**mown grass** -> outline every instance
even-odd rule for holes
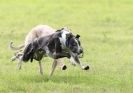
[[[0,92],[3,93],[65,93],[125,93],[133,93],[133,60],[132,62],[133,54],[132,52],[133,48],[133,36],[132,38],[133,30],[133,18],[132,14],[133,6],[133,1],[131,0],[69,0],[33,0],[0,0],[0,47]],[[9,41],[14,41],[18,45],[23,42],[25,36],[36,24],[46,24],[58,29],[64,26],[67,26],[72,29],[72,32],[76,34],[77,33],[81,35],[81,39],[83,47],[85,51],[85,55],[83,59],[81,59],[82,63],[89,64],[91,69],[88,71],[83,71],[78,67],[72,67],[66,58],[65,62],[69,68],[65,71],[61,71],[58,66],[51,80],[48,80],[48,76],[50,71],[52,59],[46,58],[43,60],[44,76],[39,75],[37,62],[29,63],[25,63],[21,71],[16,70],[16,62],[10,62],[10,58],[13,53],[8,47]]]

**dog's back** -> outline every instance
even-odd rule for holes
[[[61,48],[61,45],[57,46],[54,44],[60,43],[59,38],[59,37],[61,33],[62,32],[56,32],[52,34],[47,36],[43,36],[38,38],[32,42],[28,44],[24,50],[24,54],[22,58],[23,61],[27,61],[31,59],[31,60],[36,59],[38,58],[34,58],[34,54],[39,51],[43,51],[43,56],[44,54],[45,53],[50,56],[51,55],[53,54],[55,50],[55,46],[59,48],[60,46]]]
[[[28,34],[25,39],[25,46],[32,42],[36,39],[40,37],[47,36],[53,34],[55,31],[56,30],[51,27],[47,25],[38,25],[32,29]]]

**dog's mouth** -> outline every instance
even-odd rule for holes
[[[80,58],[83,58],[84,54],[85,53],[82,53],[78,54],[79,59]]]
[[[83,50],[81,53],[81,51],[77,53],[75,53],[79,58],[83,58],[84,54]]]
[[[81,53],[76,53],[72,52],[70,53],[74,56],[78,56],[78,58],[83,58],[84,54],[83,52]]]

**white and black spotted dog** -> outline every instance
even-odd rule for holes
[[[79,39],[80,36],[78,35],[74,36],[71,32],[64,30],[66,29],[62,29],[57,31],[53,34],[48,36],[46,36],[36,39],[34,42],[31,43],[25,48],[24,53],[22,57],[22,61],[26,62],[30,60],[32,63],[33,59],[34,59],[38,61],[42,60],[43,56],[49,56],[53,58],[54,60],[52,67],[52,69],[50,75],[51,77],[53,73],[57,64],[57,63],[56,59],[66,57],[70,59],[73,64],[77,64],[82,68],[80,69],[87,70],[89,69],[89,66],[88,65],[84,66],[80,63],[79,57],[78,55],[82,53],[83,53],[83,49],[81,47]]]

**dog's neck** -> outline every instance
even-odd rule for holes
[[[62,47],[62,48],[66,48],[67,37],[65,36],[68,34],[69,34],[71,33],[65,30],[62,30],[61,37],[59,37]]]

